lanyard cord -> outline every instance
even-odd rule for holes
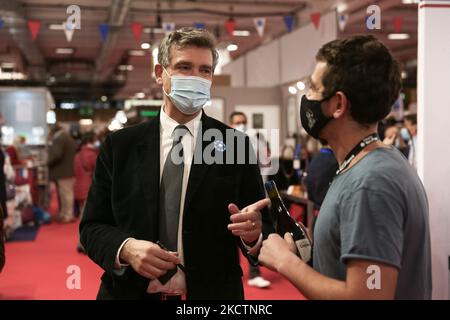
[[[344,160],[344,161],[337,171],[336,176],[338,175],[347,168],[353,159],[366,147],[372,143],[379,140],[378,134],[374,133],[373,133],[360,141],[347,155]]]

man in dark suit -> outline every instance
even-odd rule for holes
[[[214,38],[206,31],[186,27],[169,34],[161,43],[155,72],[157,81],[164,91],[164,105],[157,117],[146,123],[118,131],[108,136],[102,147],[80,227],[81,241],[89,257],[105,270],[98,296],[99,299],[179,299],[183,294],[188,299],[243,299],[242,272],[239,263],[238,246],[251,262],[255,262],[263,237],[272,230],[269,215],[265,208],[268,204],[267,199],[247,206],[265,197],[263,186],[255,156],[246,136],[207,116],[201,109],[210,98],[209,93],[213,72],[218,58]],[[244,140],[244,145],[234,142]]]

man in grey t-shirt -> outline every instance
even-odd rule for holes
[[[377,136],[377,123],[388,115],[400,91],[401,79],[398,65],[387,48],[373,36],[355,36],[326,43],[318,52],[314,71],[310,78],[309,88],[301,103],[300,114],[303,128],[314,138],[329,142],[340,167],[322,205],[314,232],[313,257],[313,268],[302,261],[295,253],[295,246],[291,235],[287,233],[283,239],[274,233],[263,243],[259,257],[262,264],[280,273],[294,284],[309,299],[431,299],[431,262],[427,199],[425,191],[417,175],[403,156],[396,150],[380,142]]]
[[[322,274],[335,279],[346,280],[347,262],[353,259],[371,260],[376,269],[378,262],[390,265],[398,269],[397,287],[395,293],[395,299],[431,299],[431,275],[430,242],[428,219],[428,205],[423,186],[413,169],[398,150],[392,147],[375,149],[362,159],[350,170],[337,176],[333,182],[322,205],[314,233],[314,269]],[[376,290],[376,277],[367,284]],[[375,275],[376,270],[372,267],[369,271]]]

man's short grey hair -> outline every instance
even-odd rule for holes
[[[189,27],[185,27],[172,32],[165,37],[159,45],[158,58],[158,63],[166,68],[170,65],[171,57],[171,48],[182,49],[189,47],[207,48],[211,50],[213,61],[213,71],[217,64],[219,56],[218,52],[216,49],[217,42],[215,38],[211,33],[204,29],[200,29]]]

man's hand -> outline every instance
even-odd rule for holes
[[[295,243],[290,233],[285,233],[284,240],[277,234],[270,234],[267,240],[264,241],[260,252],[259,259],[260,263],[272,270],[279,272],[282,265],[286,263],[293,258],[299,259],[295,254],[296,250]]]
[[[176,253],[167,251],[162,249],[156,244],[149,241],[130,239],[124,245],[120,253],[120,260],[124,261],[130,265],[137,273],[146,278],[150,279],[154,279],[158,278],[164,274],[169,270],[176,268],[176,264],[180,263]]]
[[[251,244],[258,240],[262,230],[262,222],[260,210],[261,210],[270,204],[270,199],[263,199],[241,210],[234,204],[230,204],[228,207],[229,212],[231,215],[230,219],[232,223],[228,225],[228,229],[236,236],[240,236],[243,241],[247,244]]]

